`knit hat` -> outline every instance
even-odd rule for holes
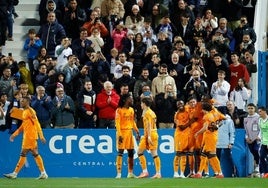
[[[140,10],[138,5],[133,5],[132,8],[132,12],[135,8],[136,9],[139,11]]]
[[[128,29],[127,35],[134,35],[134,32],[132,30]]]

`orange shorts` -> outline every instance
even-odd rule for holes
[[[203,148],[202,151],[205,152],[216,152],[216,147],[218,138],[217,133],[218,132],[212,132],[207,130],[207,131],[204,132],[203,136],[203,140],[202,144]]]
[[[148,138],[144,136],[142,136],[142,137],[139,144],[139,149],[144,150],[156,150],[158,147],[158,136],[157,131],[152,131],[151,134],[152,145],[148,143]]]
[[[191,142],[190,138],[191,138],[190,136],[191,132],[190,128],[186,128],[186,129],[182,131],[178,129],[180,128],[176,128],[174,134],[174,147],[175,151],[189,151],[190,143]]]
[[[117,137],[117,148],[120,149],[134,149],[134,139],[132,129],[128,129],[130,130],[121,130],[121,134],[123,138],[123,142],[121,143],[118,142],[118,134]]]
[[[35,139],[23,139],[22,144],[22,149],[36,149],[38,147],[37,140]]]

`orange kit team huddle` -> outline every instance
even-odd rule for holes
[[[216,155],[216,147],[218,136],[218,131],[217,131],[221,121],[225,119],[225,116],[212,106],[211,102],[197,102],[195,98],[193,97],[188,99],[188,104],[185,105],[183,101],[177,101],[178,110],[175,114],[174,119],[176,126],[174,137],[174,145],[176,154],[174,158],[174,177],[185,178],[185,172],[187,157],[190,169],[190,173],[187,177],[197,178],[201,178],[203,172],[205,176],[209,173],[208,163],[210,164],[214,171],[216,178],[222,178],[224,177],[221,170],[220,163]],[[180,173],[177,172],[180,167]]]

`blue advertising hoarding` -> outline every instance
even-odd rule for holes
[[[116,176],[116,163],[115,163],[117,152],[115,142],[115,130],[98,129],[94,130],[90,129],[58,130],[44,130],[44,134],[46,138],[47,142],[44,146],[40,141],[39,146],[39,151],[43,159],[47,173],[51,177],[110,177],[112,178]],[[0,159],[0,174],[8,173],[13,171],[19,157],[21,146],[21,136],[17,137],[14,142],[9,142],[9,136],[7,132],[0,132],[0,144],[1,148]],[[159,146],[158,153],[161,159],[161,171],[163,177],[173,177],[174,142],[173,137],[174,130],[159,130]],[[244,139],[244,130],[238,130],[236,133],[236,139],[233,151],[233,158],[237,172],[240,177],[246,176],[248,172],[249,161],[248,160],[248,153]],[[28,154],[26,163],[19,174],[19,177],[34,177],[40,174],[32,156]],[[153,160],[149,153],[146,154],[149,174],[153,176],[155,172]],[[225,160],[223,156],[221,165],[226,176],[231,176],[230,168],[230,162]],[[137,154],[135,154],[134,172],[137,176],[141,171]],[[122,176],[127,177],[127,154],[125,154],[123,159]],[[137,151],[138,144],[136,141],[135,146],[135,150]]]

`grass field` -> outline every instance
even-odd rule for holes
[[[268,179],[254,178],[229,178],[217,179],[213,178],[203,179],[176,179],[172,178],[152,179],[147,178],[145,179],[128,179],[124,178],[120,179],[106,178],[50,178],[46,180],[37,180],[33,178],[19,178],[12,180],[10,179],[0,178],[0,188],[61,188],[65,187],[78,188],[268,188]]]

